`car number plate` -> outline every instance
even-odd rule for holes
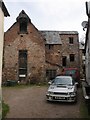
[[[55,97],[55,99],[66,99],[63,97]]]

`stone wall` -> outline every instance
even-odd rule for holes
[[[63,68],[65,67],[69,67],[80,68],[80,58],[79,47],[79,43],[78,34],[62,34],[64,33],[60,34],[60,39],[62,43],[63,44],[53,44],[51,49],[48,49],[49,44],[46,44],[46,68],[49,69],[56,70],[58,75],[59,73],[61,74]],[[67,59],[66,66],[63,66],[62,62],[63,62],[62,60],[63,56],[66,56]],[[75,58],[75,59],[72,63],[70,60],[70,54],[74,54]],[[73,44],[70,44],[69,41],[69,37],[73,37]]]
[[[70,35],[67,34],[65,35],[59,35],[61,36],[62,44],[62,48],[61,53],[62,55],[60,56],[67,56],[67,66],[65,67],[75,67],[79,68],[80,66],[79,67],[80,63],[79,52],[79,43],[78,34],[68,34]],[[70,62],[70,57],[69,56],[70,54],[74,54],[75,55],[75,59],[74,62]],[[69,41],[69,37],[73,37],[73,44],[70,44]]]
[[[31,78],[35,79],[36,78],[38,79],[36,80],[43,81],[45,78],[45,41],[40,33],[31,22],[30,24],[29,22],[27,30],[29,32],[26,34],[19,34],[19,23],[17,22],[5,33],[4,50],[4,55],[3,72],[3,80],[9,80],[7,79],[12,80],[17,80],[19,79],[18,75],[19,76],[18,72],[19,68],[18,58],[19,50],[27,50],[28,57],[27,58],[27,76],[30,72],[31,74]]]
[[[25,78],[22,79],[27,80],[29,74],[30,74],[30,78],[33,82],[44,81],[46,80],[46,70],[56,70],[56,74],[60,74],[63,68],[64,67],[75,67],[79,68],[80,63],[79,52],[79,44],[78,33],[73,31],[39,31],[31,22],[31,21],[27,15],[24,11],[22,11],[17,18],[17,20],[9,29],[5,34],[4,44],[4,48],[3,67],[3,81],[8,80],[19,80],[19,51],[22,50],[27,50],[27,73]],[[28,20],[27,28],[27,32],[25,33],[20,33],[20,19],[22,19],[22,17],[23,17]],[[72,63],[70,60],[70,54],[74,54],[75,58],[75,59]],[[63,56],[65,56],[67,61],[66,60],[66,65],[67,66],[63,66],[62,62],[63,64],[62,58],[63,60]],[[73,44],[70,44],[69,39],[69,37],[73,37]]]

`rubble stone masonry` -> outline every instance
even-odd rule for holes
[[[27,29],[28,33],[26,34],[20,34],[19,31],[19,23],[17,22],[5,33],[4,50],[4,55],[3,72],[3,80],[18,80],[19,78],[19,61],[18,63],[19,59],[19,50],[27,50],[27,76],[30,72],[31,74],[31,78],[36,79],[40,81],[45,79],[45,41],[40,33],[34,26],[32,23],[28,23],[28,27]]]

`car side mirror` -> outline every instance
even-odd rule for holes
[[[78,82],[75,82],[75,85],[78,85]]]
[[[53,83],[50,81],[47,83],[50,85]]]

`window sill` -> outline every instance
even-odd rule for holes
[[[28,32],[18,32],[18,34],[28,34]]]

